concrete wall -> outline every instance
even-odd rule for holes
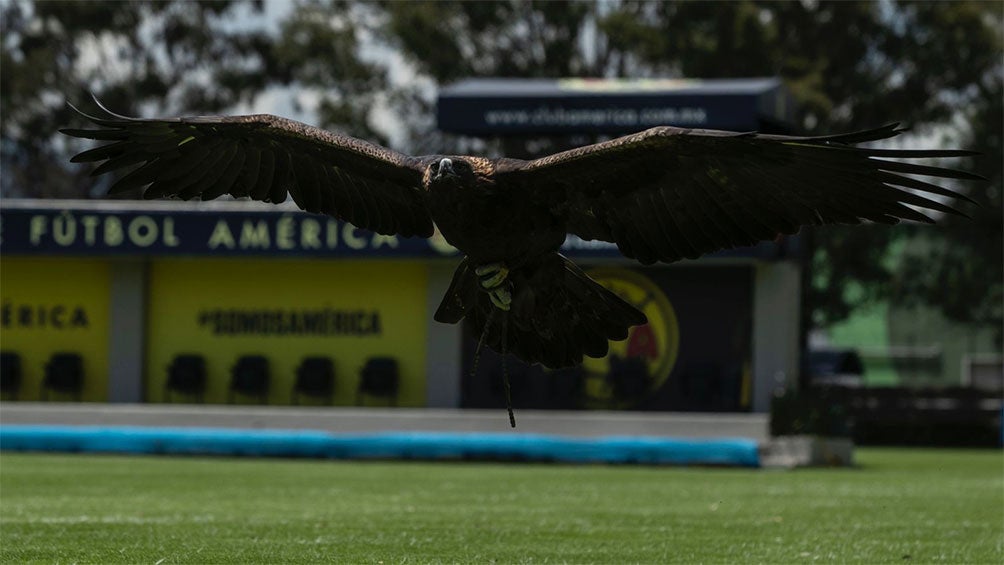
[[[798,345],[800,274],[797,264],[783,261],[759,262],[755,265],[753,312],[753,412],[768,412],[773,391],[796,377],[799,363]],[[142,376],[145,372],[145,342],[148,277],[147,260],[140,258],[116,259],[111,262],[108,401],[118,403],[143,402],[144,396]],[[437,408],[449,408],[461,406],[461,326],[442,324],[434,321],[433,316],[450,283],[457,260],[439,260],[428,263],[429,274],[426,295],[427,327],[426,386],[426,406]]]
[[[143,258],[123,258],[109,261],[110,285],[107,400],[114,403],[139,403],[151,397],[144,388],[150,360],[146,345],[149,330],[147,317],[150,304],[147,295],[150,284],[150,262]],[[424,367],[428,380],[426,405],[432,407],[454,407],[460,404],[460,325],[444,325],[432,320],[432,316],[448,286],[455,266],[455,260],[429,263],[429,282],[427,292],[426,322],[429,331],[426,339],[428,355]],[[338,377],[355,379],[355,374]],[[159,391],[154,396],[159,398]]]

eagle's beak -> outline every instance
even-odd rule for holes
[[[452,176],[456,176],[452,164],[452,160],[448,158],[445,158],[440,161],[436,172],[433,179],[438,179],[445,175]]]

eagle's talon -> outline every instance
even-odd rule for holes
[[[487,290],[492,290],[501,286],[507,279],[510,270],[502,263],[492,263],[490,264],[482,265],[475,268],[475,273],[480,279],[480,283],[483,288]]]
[[[481,287],[488,294],[491,301],[497,308],[509,312],[512,301],[512,285],[508,278],[509,270],[502,262],[480,265],[475,268],[475,273],[479,278]]]
[[[496,307],[504,311],[509,311],[510,309],[512,300],[511,293],[508,286],[501,286],[492,290],[488,293],[491,301]]]
[[[499,262],[497,263],[491,263],[480,265],[475,268],[475,272],[479,277],[483,277],[486,275],[495,273],[503,268],[503,264]]]

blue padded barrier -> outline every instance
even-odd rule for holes
[[[612,436],[592,438],[575,438],[551,435],[495,433],[391,432],[363,434],[338,434],[309,430],[248,430],[242,429],[5,425],[0,427],[0,449],[14,451],[85,452],[141,454],[195,454],[354,459],[491,460],[699,465],[759,466],[757,442],[747,439],[720,439],[700,440]]]

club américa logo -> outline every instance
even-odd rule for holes
[[[590,270],[588,274],[598,282],[643,312],[648,318],[648,324],[631,328],[628,338],[622,341],[611,341],[608,355],[598,359],[586,357],[583,364],[586,374],[585,393],[587,406],[598,408],[628,408],[638,403],[665,383],[676,363],[679,351],[679,326],[674,308],[662,290],[642,273],[625,269],[604,267]]]

